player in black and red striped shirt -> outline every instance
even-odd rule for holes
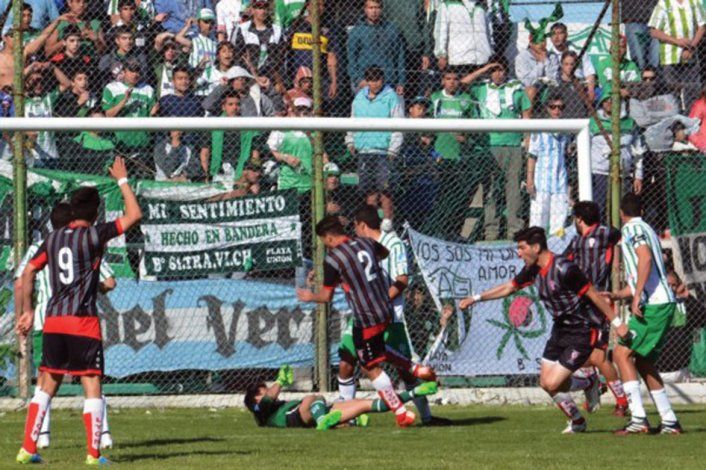
[[[402,427],[410,426],[415,420],[414,413],[407,410],[394,389],[391,380],[382,368],[382,362],[389,362],[423,380],[436,380],[432,368],[413,363],[408,359],[387,350],[384,335],[393,318],[393,309],[389,294],[390,284],[379,262],[387,257],[388,253],[387,249],[376,241],[365,238],[350,238],[345,235],[343,226],[337,216],[327,216],[316,225],[316,233],[322,240],[328,251],[325,261],[323,286],[317,293],[304,289],[298,289],[297,294],[299,300],[305,302],[329,303],[332,299],[335,287],[341,284],[353,313],[353,339],[360,366],[389,408],[395,411],[397,423]]]
[[[594,348],[595,336],[592,332],[590,317],[592,304],[611,321],[616,316],[609,304],[592,285],[578,266],[566,258],[554,254],[548,249],[546,235],[542,228],[531,227],[517,233],[514,238],[517,243],[518,256],[526,263],[524,267],[513,280],[462,300],[459,305],[464,310],[479,301],[504,298],[521,289],[533,285],[537,288],[541,301],[554,318],[552,333],[544,349],[540,373],[540,386],[552,396],[553,400],[570,420],[569,424],[564,433],[582,432],[586,430],[586,424],[578,408],[568,392],[587,388],[594,385],[591,380],[572,376],[589,358]],[[623,324],[617,331],[621,338],[629,333]]]
[[[613,251],[621,236],[619,230],[608,226],[600,225],[600,210],[596,203],[589,201],[580,201],[574,205],[573,212],[577,234],[572,240],[564,253],[566,257],[576,263],[599,292],[609,291],[610,277],[613,259]],[[592,372],[594,365],[605,378],[608,387],[614,395],[616,400],[614,415],[619,416],[625,416],[628,408],[628,402],[622,383],[614,366],[607,358],[607,350],[609,345],[610,325],[600,311],[592,307],[591,323],[599,335],[596,344],[587,364]],[[586,408],[589,412],[595,411],[600,403],[600,394],[591,397],[587,395]]]
[[[45,377],[29,404],[23,444],[17,457],[19,463],[41,463],[36,447],[36,443],[46,409],[58,390],[65,374],[80,377],[85,396],[83,418],[87,436],[88,453],[86,464],[98,464],[108,462],[99,452],[102,418],[101,380],[103,373],[103,357],[102,338],[96,303],[96,298],[99,285],[99,268],[106,243],[132,227],[141,219],[142,214],[136,198],[128,182],[125,164],[122,158],[117,157],[109,172],[116,179],[125,202],[125,214],[113,222],[95,225],[101,198],[94,187],[83,187],[74,192],[71,199],[72,223],[49,234],[22,274],[23,292],[22,299],[23,313],[17,323],[18,334],[25,335],[31,330],[34,317],[32,302],[34,280],[37,273],[46,266],[49,272],[52,295],[48,303],[43,333],[42,361],[39,369]]]

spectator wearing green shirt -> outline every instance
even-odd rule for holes
[[[620,80],[621,84],[641,82],[641,74],[637,64],[626,57],[627,49],[627,38],[621,35],[620,39],[619,50],[620,62],[619,66],[620,70]],[[611,85],[613,65],[612,64],[612,59],[610,55],[605,55],[593,60],[598,80],[599,86],[603,89]],[[621,88],[621,94],[628,97],[628,88]]]
[[[68,13],[67,14],[68,18],[59,21],[57,28],[47,41],[45,48],[45,54],[50,57],[59,52],[63,49],[64,31],[68,25],[73,24],[79,27],[83,35],[83,39],[81,45],[81,53],[88,55],[93,58],[98,58],[105,51],[106,45],[100,20],[88,18],[87,11],[87,0],[67,0]]]
[[[499,181],[504,179],[504,194],[507,223],[507,238],[510,238],[525,225],[519,214],[522,204],[522,195],[520,189],[520,182],[523,164],[522,140],[524,136],[520,133],[496,133],[490,132],[489,137],[490,151],[495,162],[490,171],[490,184],[483,184],[483,192],[486,199],[484,228],[486,240],[496,240],[500,235],[500,222],[499,218],[501,211],[496,202],[499,198],[492,195]],[[472,85],[470,95],[477,102],[480,119],[530,119],[532,104],[520,81],[508,78],[508,67],[505,57],[496,56],[491,59],[489,64],[465,77],[461,82]],[[477,84],[473,84],[489,71],[491,78]]]
[[[140,73],[142,66],[136,59],[129,59],[125,63],[122,79],[110,83],[104,88],[102,98],[102,107],[108,117],[136,117],[143,118],[153,116],[158,112],[153,88],[142,81]],[[126,156],[126,163],[134,168],[129,172],[143,177],[153,174],[153,169],[151,139],[149,133],[142,131],[123,131],[116,132],[114,141],[119,152]]]

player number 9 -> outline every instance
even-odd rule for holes
[[[73,253],[69,247],[64,247],[59,250],[58,257],[58,262],[60,269],[59,278],[62,283],[67,285],[72,283],[74,280]]]

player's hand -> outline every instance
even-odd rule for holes
[[[34,310],[28,310],[23,313],[19,318],[16,325],[16,331],[18,335],[23,336],[27,336],[31,330],[33,325],[34,315]]]
[[[641,309],[640,302],[641,300],[639,296],[634,296],[631,305],[631,313],[637,317],[641,317],[643,316],[642,311],[642,307]]]
[[[459,302],[459,306],[461,310],[465,310],[472,306],[475,302],[475,301],[472,297],[468,297],[463,299]]]
[[[628,337],[629,331],[627,324],[623,324],[616,328],[616,333],[619,337],[624,339]]]
[[[307,289],[302,289],[300,288],[296,290],[298,300],[302,302],[309,302],[314,299],[313,298],[313,293],[311,290]]]
[[[283,365],[280,369],[277,376],[276,383],[282,387],[291,386],[294,382],[294,376],[292,367],[289,365]]]
[[[114,162],[112,166],[110,167],[109,171],[112,177],[119,181],[122,178],[127,178],[127,171],[123,157],[116,157]]]

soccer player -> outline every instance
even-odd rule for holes
[[[356,235],[374,240],[387,249],[389,256],[380,262],[383,271],[391,284],[388,291],[393,308],[393,319],[384,335],[387,354],[399,356],[408,361],[412,361],[412,348],[404,317],[404,292],[409,281],[406,251],[402,241],[394,232],[382,232],[381,227],[382,221],[375,206],[365,205],[355,215],[355,227]],[[357,360],[352,334],[354,319],[350,318],[339,347],[339,373],[338,380],[340,397],[344,400],[351,400],[355,398],[356,386],[354,373]],[[450,425],[449,420],[432,416],[428,401],[425,397],[413,399],[424,425]],[[413,390],[418,384],[418,379],[402,368],[400,375],[408,391]]]
[[[141,219],[142,214],[135,195],[129,185],[124,160],[118,156],[110,169],[110,174],[116,179],[125,202],[125,214],[113,222],[95,225],[100,201],[98,191],[92,187],[79,188],[71,197],[73,220],[68,226],[50,233],[37,253],[29,262],[22,275],[23,291],[22,299],[23,313],[17,323],[17,334],[26,335],[31,331],[34,319],[32,299],[37,272],[48,266],[52,295],[47,306],[43,334],[43,347],[40,371],[45,373],[43,381],[29,404],[23,443],[16,459],[19,463],[41,463],[41,458],[37,452],[37,439],[47,409],[65,374],[79,376],[85,393],[83,421],[86,432],[88,452],[85,464],[94,465],[110,464],[99,452],[102,423],[103,401],[101,397],[101,378],[103,374],[103,359],[102,338],[96,304],[101,259],[107,242],[125,232]]]
[[[367,426],[368,420],[364,413],[375,412],[385,412],[390,410],[383,399],[368,400],[357,400],[339,401],[330,406],[326,404],[324,398],[319,395],[308,395],[300,400],[292,400],[288,401],[278,400],[281,389],[293,383],[293,373],[290,366],[283,366],[278,373],[278,378],[272,386],[267,387],[265,383],[259,383],[248,388],[245,397],[245,405],[253,414],[259,426],[281,428],[303,428],[314,427],[318,430],[326,430],[343,423],[355,420],[358,426]],[[411,390],[400,394],[400,400],[406,402],[418,397],[436,393],[438,389],[436,382],[425,382]]]
[[[515,236],[518,254],[526,265],[512,280],[460,301],[460,308],[465,309],[480,301],[504,298],[525,287],[535,284],[541,300],[547,310],[552,313],[554,323],[550,337],[544,349],[540,372],[540,384],[570,421],[563,434],[585,432],[587,425],[572,397],[566,392],[590,388],[594,384],[592,379],[572,376],[589,358],[595,346],[590,327],[590,302],[611,321],[617,317],[608,303],[594,288],[578,266],[566,258],[553,253],[548,249],[546,235],[542,228],[532,227],[521,230]],[[618,335],[623,338],[629,333],[625,324],[616,325]]]
[[[637,195],[629,193],[623,196],[620,207],[620,214],[623,225],[621,247],[627,283],[626,287],[609,295],[612,300],[631,299],[630,309],[631,316],[627,324],[630,335],[621,339],[614,351],[614,358],[620,372],[628,398],[631,418],[625,427],[615,432],[620,435],[650,432],[650,428],[643,405],[638,374],[644,379],[661,418],[660,432],[664,434],[682,434],[682,429],[672,408],[661,378],[654,364],[658,358],[676,309],[676,300],[669,286],[659,239],[653,229],[642,220],[642,203]]]
[[[37,274],[35,283],[36,295],[34,329],[32,336],[32,352],[35,369],[39,370],[42,354],[42,328],[44,323],[47,304],[52,294],[48,269],[44,269]],[[17,319],[22,314],[21,302],[23,286],[21,279],[22,273],[29,262],[36,254],[43,242],[39,241],[30,245],[15,272],[15,294]],[[50,217],[52,229],[57,230],[62,228],[69,224],[73,218],[71,207],[67,202],[58,202],[52,210]],[[104,294],[114,289],[116,284],[112,270],[106,262],[100,262],[100,283],[99,288]],[[37,443],[38,448],[48,448],[50,443],[50,408],[48,405]],[[101,448],[111,448],[113,444],[108,424],[105,397],[103,397],[103,416],[102,421],[103,425],[101,437]],[[38,373],[37,388],[40,389],[44,379],[44,373]]]
[[[613,250],[620,238],[620,232],[616,229],[600,224],[600,210],[596,202],[586,201],[580,201],[574,205],[573,212],[577,233],[563,254],[577,265],[598,291],[607,291],[609,287],[610,275],[613,258]],[[608,360],[606,352],[608,348],[610,331],[610,325],[600,311],[592,307],[592,322],[598,336],[595,347],[589,359],[588,364],[591,368],[596,367],[605,378],[608,387],[614,395],[616,400],[614,415],[619,416],[625,416],[628,404],[622,383],[613,364]],[[587,409],[590,413],[596,410],[600,402],[600,397],[596,389],[592,389],[592,394],[587,394]]]
[[[305,302],[327,303],[331,301],[336,285],[341,284],[353,313],[354,321],[352,334],[357,356],[362,370],[369,377],[378,393],[390,409],[395,411],[397,424],[401,427],[407,427],[414,423],[415,417],[414,412],[408,411],[394,389],[390,378],[381,367],[382,362],[387,361],[419,378],[426,380],[435,380],[435,374],[431,368],[414,363],[404,358],[387,353],[384,334],[393,318],[393,309],[389,297],[390,285],[378,262],[388,256],[388,251],[378,242],[364,238],[352,239],[346,236],[342,224],[337,216],[327,216],[316,225],[316,235],[320,237],[329,251],[325,259],[323,287],[315,293],[307,289],[297,289],[298,300]]]

